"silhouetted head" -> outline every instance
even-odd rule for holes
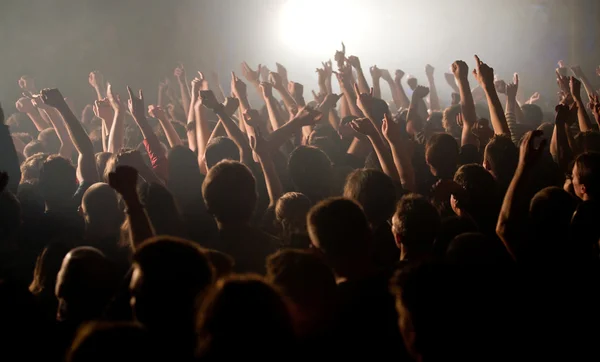
[[[433,135],[427,142],[425,155],[427,164],[428,164],[433,175],[443,179],[447,179],[452,178],[457,167],[459,158],[459,147],[455,138],[448,134],[444,133],[439,133]]]
[[[90,247],[77,247],[69,252],[63,260],[57,279],[55,294],[59,302],[57,320],[67,320],[73,323],[78,323],[99,318],[108,302],[112,297],[120,281],[113,272],[114,266],[100,250]]]
[[[401,258],[410,260],[428,256],[432,254],[434,243],[439,232],[441,223],[440,216],[437,210],[427,199],[422,196],[414,194],[409,194],[402,197],[398,203],[392,221],[393,225],[392,228],[396,241],[397,246],[401,249]]]
[[[222,161],[209,170],[202,186],[202,193],[208,210],[215,218],[219,223],[228,224],[243,224],[248,222],[253,215],[257,200],[256,182],[251,172],[246,166],[239,162],[233,161]]]
[[[240,155],[238,146],[236,145],[234,141],[227,137],[215,137],[209,143],[206,148],[205,153],[205,158],[208,170],[220,162],[224,160],[239,161],[240,159]]]
[[[519,157],[519,150],[512,141],[511,138],[505,135],[495,135],[486,146],[485,150],[483,166],[492,174],[503,188],[507,188],[512,179],[518,163]]]
[[[180,213],[173,196],[166,187],[161,184],[152,182],[153,183],[144,183],[140,188],[140,201],[145,205],[148,215],[157,235],[168,235],[181,237],[185,236],[185,232]]]
[[[373,229],[390,219],[394,211],[396,200],[396,188],[391,178],[382,172],[374,169],[360,169],[352,172],[347,179],[344,190],[344,197],[355,201],[360,204]]]
[[[540,107],[534,104],[525,104],[521,106],[521,108],[524,116],[523,123],[535,129],[540,126],[543,121],[544,116],[542,111]]]
[[[27,220],[42,218],[45,210],[45,202],[39,190],[37,183],[26,182],[20,184],[18,190],[17,197],[21,205],[21,209],[23,218]]]
[[[219,281],[204,301],[198,321],[200,342],[199,351],[200,357],[209,360],[230,360],[242,357],[251,359],[270,360],[278,359],[293,348],[294,340],[294,333],[290,315],[281,295],[269,284],[259,277],[247,275],[227,278]]]
[[[20,166],[21,172],[21,183],[28,182],[37,182],[39,179],[40,171],[44,162],[45,162],[48,157],[48,154],[42,153],[38,153],[28,157]]]
[[[455,105],[447,108],[443,111],[442,118],[442,126],[446,133],[450,134],[452,137],[459,138],[461,135],[462,130],[461,129],[457,122],[457,117],[461,112],[461,105]]]
[[[303,194],[295,192],[290,192],[281,196],[277,201],[275,208],[275,218],[280,227],[283,234],[283,238],[289,242],[291,241],[290,238],[294,235],[308,235],[306,222],[307,218],[306,217],[312,205],[311,201]]]
[[[448,248],[446,254],[446,258],[451,262],[460,265],[474,265],[487,266],[500,264],[507,260],[506,253],[504,248],[499,248],[498,244],[483,234],[479,233],[463,233],[453,239]]]
[[[96,183],[87,189],[82,198],[81,210],[85,220],[88,237],[95,239],[108,235],[118,235],[120,227],[123,221],[124,217],[123,213],[119,206],[118,198],[116,192],[108,184],[102,183]]]
[[[370,256],[371,231],[364,212],[356,202],[343,198],[332,198],[323,201],[312,208],[307,217],[309,235],[313,246],[319,250],[334,269],[349,267],[357,261],[362,262]]]
[[[597,131],[588,131],[586,132],[579,132],[575,137],[575,142],[579,151],[583,152],[600,152],[600,133]],[[546,139],[551,139],[550,137]]]
[[[106,166],[108,162],[112,155],[112,153],[106,152],[99,152],[95,154],[96,166],[99,175],[102,176],[104,175],[106,168]]]
[[[198,158],[188,147],[180,146],[175,146],[168,152],[168,188],[178,200],[188,197],[194,197],[201,194],[203,178],[198,163]]]
[[[192,242],[183,239],[167,236],[157,236],[143,243],[136,251],[133,257],[133,271],[130,287],[132,295],[131,302],[135,317],[148,328],[156,333],[165,334],[174,333],[187,335],[193,327],[193,316],[195,312],[196,300],[213,282],[214,271],[207,257],[199,247]]]
[[[38,134],[38,139],[42,144],[45,150],[50,154],[58,154],[61,146],[61,142],[57,134],[53,128],[47,128],[42,131]]]
[[[214,278],[216,280],[228,276],[233,273],[234,268],[235,264],[235,260],[229,255],[225,253],[212,249],[205,249],[204,252],[210,263],[213,267],[215,275]]]
[[[25,147],[23,151],[24,156],[27,158],[39,153],[49,153],[41,142],[37,140],[32,140],[32,141],[28,143]]]
[[[597,199],[599,195],[600,190],[600,153],[595,153],[587,152],[578,156],[575,161],[572,171],[572,180],[574,191],[578,197],[584,200]]]
[[[288,249],[277,252],[267,258],[267,279],[278,287],[289,303],[291,313],[297,331],[301,336],[312,332],[326,316],[332,304],[336,289],[336,281],[332,270],[315,253],[308,251]]]
[[[324,152],[315,147],[301,146],[295,149],[290,155],[288,163],[289,174],[296,190],[306,195],[313,202],[317,202],[331,195],[332,183],[332,168],[331,161]]]
[[[73,205],[73,196],[78,187],[75,169],[69,160],[56,155],[51,155],[44,162],[40,171],[39,188],[45,200],[48,209],[61,209],[69,207],[77,207],[77,205]]]
[[[149,361],[156,357],[153,351],[152,343],[147,331],[142,326],[132,323],[89,322],[78,331],[65,359],[69,362],[93,362],[116,361]]]

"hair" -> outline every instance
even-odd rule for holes
[[[464,233],[459,235],[454,238],[448,247],[446,257],[451,262],[460,265],[478,265],[482,266],[497,265],[507,261],[505,249],[502,245],[501,248],[484,234],[471,232],[472,233]]]
[[[298,146],[290,155],[288,163],[288,168],[291,179],[297,191],[304,194],[315,203],[331,195],[332,183],[332,166],[331,161],[324,152],[315,147],[307,146]]]
[[[540,126],[544,119],[544,115],[541,109],[538,105],[532,104],[525,104],[521,106],[521,108],[523,113],[524,119],[523,123],[535,129]]]
[[[216,250],[210,249],[205,250],[205,254],[208,259],[213,267],[215,274],[215,280],[228,276],[233,273],[235,262],[234,258],[227,254]]]
[[[40,190],[47,204],[56,202],[57,203],[71,202],[74,194],[78,186],[77,184],[76,171],[70,161],[57,155],[51,155],[43,162],[40,172],[39,184]]]
[[[9,128],[11,134],[18,133],[25,133],[36,137],[39,132],[36,127],[31,121],[26,114],[18,112],[12,114],[6,118],[5,123]]]
[[[434,175],[443,178],[451,178],[456,170],[459,158],[459,147],[455,138],[448,134],[443,133],[439,133],[433,135],[427,142],[425,155],[426,161]]]
[[[159,183],[152,182],[142,184],[139,190],[140,197],[140,201],[145,205],[148,216],[155,230],[157,235],[169,235],[181,237],[186,236],[186,231],[184,227],[180,212],[173,196],[167,188]]]
[[[456,237],[464,233],[477,232],[478,228],[474,221],[471,218],[461,217],[455,215],[448,217],[442,219],[439,233],[434,244],[434,252],[436,257],[441,258],[445,256],[449,246],[454,239]]]
[[[41,153],[46,153],[47,151],[43,144],[40,141],[36,140],[31,140],[25,147],[23,151],[23,155],[27,158],[33,155]]]
[[[252,173],[246,166],[239,162],[233,161],[221,161],[210,169],[202,185],[202,192],[208,211],[214,216],[217,221],[225,223],[245,223],[250,220],[254,212],[257,201],[256,181]]]
[[[148,332],[140,325],[128,322],[89,322],[79,329],[69,350],[66,360],[68,362],[100,362],[113,360],[126,361],[149,361],[156,357]]]
[[[240,161],[240,152],[238,147],[233,140],[227,137],[215,137],[210,141],[206,147],[205,154],[205,159],[208,169],[210,169],[221,161],[225,160]]]
[[[19,185],[17,193],[17,197],[21,205],[22,216],[26,223],[29,220],[36,220],[42,218],[45,210],[45,201],[40,192],[37,183],[30,182],[26,182]]]
[[[486,166],[494,176],[498,182],[503,188],[507,188],[511,181],[518,164],[519,158],[519,151],[508,135],[495,135],[486,146],[484,156],[485,164]]]
[[[394,211],[396,200],[396,188],[391,178],[382,172],[377,170],[369,169],[360,169],[352,172],[347,179],[344,190],[344,197],[354,200],[361,205],[366,216],[372,226],[376,226],[390,219]]]
[[[87,189],[82,198],[82,209],[85,213],[85,218],[88,226],[92,226],[101,227],[105,231],[114,230],[114,235],[118,235],[120,227],[124,219],[123,213],[119,206],[119,200],[117,194],[108,184],[102,183],[95,183]]]
[[[586,189],[586,193],[592,197],[597,198],[600,191],[600,153],[586,152],[577,157],[575,161],[577,168],[579,183],[585,185]]]
[[[457,123],[456,118],[461,112],[461,105],[455,105],[445,108],[442,114],[442,119],[441,123],[444,130],[453,137],[459,138],[461,134],[461,129]]]
[[[44,162],[45,162],[49,155],[44,153],[38,153],[28,157],[20,166],[21,174],[21,183],[28,182],[33,182],[38,180],[40,175],[40,171]]]
[[[409,194],[402,197],[398,203],[393,218],[393,223],[392,230],[395,235],[400,241],[408,254],[414,253],[419,254],[432,252],[434,243],[441,227],[441,220],[440,215],[436,208],[423,196],[415,194]]]
[[[343,198],[330,198],[319,203],[311,209],[307,217],[309,235],[313,245],[319,249],[326,257],[329,261],[343,261],[351,258],[362,257],[369,249],[371,235],[371,231],[364,213],[359,205],[354,201]]]
[[[251,359],[271,360],[277,358],[293,349],[294,341],[294,334],[292,322],[287,308],[282,297],[275,288],[258,276],[247,275],[226,278],[218,281],[212,291],[205,300],[202,306],[198,321],[200,341],[199,352],[200,357],[209,360],[230,360],[242,356]]]
[[[280,227],[283,238],[286,242],[289,245],[293,244],[294,237],[300,235],[307,235],[307,215],[312,205],[311,201],[303,194],[295,192],[288,192],[280,197],[277,201],[275,207],[275,218]],[[298,245],[291,245],[295,247],[301,247]],[[303,247],[307,247],[311,244],[307,245],[303,245]]]
[[[40,132],[38,136],[38,140],[43,144],[44,148],[48,153],[53,154],[59,154],[61,146],[61,142],[57,134],[53,128],[46,128]]]

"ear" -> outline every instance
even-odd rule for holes
[[[485,159],[483,162],[483,166],[487,171],[491,171],[491,167],[490,169],[489,165]]]
[[[400,235],[395,233],[394,234],[394,238],[397,248],[401,250],[402,248],[402,240]]]
[[[453,210],[458,216],[462,216],[462,213],[460,209],[460,205],[458,201],[454,196],[455,195],[451,195],[450,202]]]

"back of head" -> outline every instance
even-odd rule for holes
[[[540,126],[543,120],[544,116],[542,111],[540,107],[534,104],[525,104],[521,106],[524,117],[524,121],[523,123],[529,126],[534,129]]]
[[[96,163],[96,167],[99,175],[102,176],[104,175],[106,168],[106,166],[108,162],[112,155],[112,153],[106,152],[99,152],[95,154]]]
[[[462,211],[466,211],[478,224],[481,229],[485,232],[488,228],[492,228],[494,233],[501,202],[497,184],[493,176],[479,164],[468,164],[460,167],[457,171],[454,177],[454,181],[464,190],[464,197],[458,198],[456,205]]]
[[[233,140],[227,137],[215,137],[207,146],[205,152],[205,159],[207,164],[207,168],[210,169],[221,161],[225,160],[240,161],[240,156],[239,149]]]
[[[32,140],[32,141],[28,143],[25,147],[23,151],[24,156],[27,158],[39,153],[49,153],[41,142],[37,140]]]
[[[114,266],[100,250],[90,247],[77,247],[69,252],[65,257],[57,277],[56,295],[59,300],[58,318],[61,320],[84,321],[98,318],[113,294],[119,281],[113,271]]]
[[[366,216],[372,226],[376,227],[390,219],[393,213],[396,202],[396,188],[391,178],[382,172],[374,169],[360,169],[354,171],[348,176],[344,190],[344,197],[354,200],[361,205]]]
[[[189,317],[197,296],[213,283],[214,271],[207,257],[197,245],[190,241],[168,236],[157,236],[143,243],[136,251],[133,257],[134,267],[134,273],[131,284],[133,294],[136,300],[134,309],[137,319],[150,327],[156,320],[169,319],[180,312]],[[169,307],[177,309],[164,313]]]
[[[519,158],[519,150],[508,136],[504,135],[495,135],[486,146],[484,158],[484,165],[494,176],[502,186],[507,187],[510,182],[511,181],[517,166]]]
[[[57,134],[53,128],[47,128],[40,132],[38,136],[38,141],[40,141],[44,147],[45,150],[50,154],[58,154],[61,146],[61,142]]]
[[[445,257],[448,247],[454,238],[464,233],[478,232],[478,228],[474,221],[471,218],[461,217],[455,215],[442,219],[440,228],[440,232],[434,244],[434,252],[436,256],[440,258]]]
[[[560,254],[566,251],[563,247],[569,245],[568,238],[569,226],[577,205],[576,200],[567,192],[561,188],[557,187],[547,187],[536,193],[531,200],[529,211],[530,221],[535,237],[532,241],[536,240],[538,245],[532,245],[537,249],[531,251],[534,253],[544,252],[544,254],[551,253]]]
[[[398,203],[393,218],[393,225],[392,229],[398,245],[409,258],[432,253],[434,242],[439,232],[441,223],[440,216],[437,210],[425,197],[414,194],[409,194],[402,197]]]
[[[148,361],[155,357],[152,352],[152,345],[148,333],[139,325],[132,323],[123,323],[91,322],[80,328],[70,348],[67,358],[67,362],[92,362],[115,361]]]
[[[464,233],[454,238],[447,249],[446,257],[450,262],[461,265],[469,265],[486,266],[502,264],[508,260],[505,249],[483,234],[479,233]]]
[[[233,161],[222,161],[209,170],[202,186],[202,192],[208,211],[215,217],[217,221],[224,223],[245,223],[249,221],[253,215],[257,200],[256,182],[251,172],[246,166],[239,162]]]
[[[442,125],[445,132],[455,137],[460,137],[461,132],[461,128],[456,121],[456,117],[461,113],[461,109],[460,105],[455,105],[450,107],[449,107],[444,110],[442,116]]]
[[[123,220],[123,214],[119,206],[119,202],[116,192],[108,184],[102,183],[96,183],[88,188],[84,194],[82,200],[82,208],[87,225],[97,225],[111,229],[117,232]]]
[[[43,217],[45,209],[45,202],[39,190],[37,183],[26,182],[19,185],[17,196],[20,203],[23,218],[27,220],[38,220]]]
[[[281,358],[281,353],[288,353],[294,341],[293,329],[289,313],[281,295],[269,284],[259,277],[249,276],[236,276],[218,281],[215,287],[203,303],[199,318],[200,340],[200,355],[210,360],[227,360],[235,356],[253,359],[271,360],[275,357]]]
[[[46,246],[42,252],[37,258],[32,281],[29,287],[30,292],[36,295],[47,295],[52,294],[54,297],[57,277],[59,271],[60,271],[64,258],[70,250],[72,248],[64,242],[52,242]]]
[[[204,252],[210,263],[213,267],[215,273],[214,278],[216,280],[228,276],[233,272],[235,264],[234,258],[227,254],[213,249],[208,249],[204,251]]]
[[[40,175],[40,171],[44,162],[45,162],[49,155],[45,153],[38,153],[28,157],[20,166],[21,172],[21,183],[26,182],[31,182],[38,181]]]
[[[55,155],[51,155],[44,162],[40,171],[39,188],[47,204],[62,204],[62,206],[68,205],[72,202],[72,198],[77,188],[77,182],[75,168],[68,159]]]
[[[294,185],[297,191],[307,195],[313,202],[317,202],[331,195],[332,185],[332,168],[331,161],[324,152],[315,147],[303,146],[299,146],[290,155],[288,163],[289,174]]]
[[[440,178],[450,178],[453,176],[458,164],[459,158],[459,147],[455,138],[449,134],[443,133],[434,134],[427,142],[426,147],[426,161],[434,175]]]
[[[140,189],[140,200],[145,206],[149,217],[157,234],[162,235],[185,236],[185,232],[178,207],[173,196],[167,188],[161,184],[152,182],[143,184]]]
[[[275,219],[282,225],[283,229],[293,233],[306,233],[306,217],[312,206],[311,201],[303,194],[295,192],[288,192],[280,197],[277,201],[275,208]]]
[[[295,303],[306,308],[311,308],[331,301],[336,289],[336,282],[332,271],[320,258],[310,251],[289,249],[280,251],[268,257],[267,262],[267,279],[279,288],[285,296],[289,298]]]
[[[333,198],[322,201],[311,209],[307,217],[309,235],[313,245],[323,253],[328,260],[334,264],[338,262],[344,263],[359,258],[368,257],[370,245],[370,235],[371,231],[364,213],[359,205],[355,202],[351,200],[343,198]]]
[[[169,151],[168,156],[169,163],[168,164],[168,185],[172,192],[184,192],[184,190],[179,190],[179,188],[187,188],[185,192],[190,193],[194,191],[200,193],[201,190],[202,178],[198,164],[197,156],[188,147],[180,146],[175,146]],[[212,163],[211,167],[215,165]]]

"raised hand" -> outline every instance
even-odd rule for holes
[[[93,111],[95,116],[104,120],[112,120],[114,116],[114,112],[115,112],[112,106],[111,107],[111,102],[107,99],[103,99],[105,100],[96,100],[93,105]]]
[[[239,106],[239,100],[235,97],[226,97],[226,98],[223,104],[225,108],[225,112],[231,117],[237,110]]]
[[[384,69],[380,69],[381,77],[381,78],[387,82],[392,82],[393,80],[391,75],[389,71],[390,70]]]
[[[123,109],[123,104],[122,104],[120,96],[117,94],[115,94],[110,83],[108,83],[107,90],[107,98],[111,107],[113,108],[114,112],[122,111]]]
[[[521,143],[520,149],[520,153],[519,164],[523,167],[532,166],[538,162],[542,155],[547,142],[544,138],[536,149],[535,144],[535,139],[543,136],[543,132],[540,130],[534,130],[526,133]]]
[[[128,106],[129,111],[130,111],[134,118],[145,118],[145,112],[144,99],[143,94],[140,88],[138,92],[139,96],[137,98],[134,94],[131,88],[127,85],[127,90],[129,95]]]
[[[117,166],[115,172],[109,173],[108,177],[109,185],[126,199],[129,197],[137,197],[137,187],[138,171],[134,168],[130,166],[121,165],[123,166]]]
[[[418,82],[417,78],[410,76],[409,76],[407,80],[407,84],[408,84],[411,90],[413,90],[418,86]]]
[[[264,99],[265,98],[266,99],[272,97],[273,95],[272,91],[273,87],[271,83],[265,82],[261,82],[260,84],[260,88]]]
[[[275,89],[280,90],[285,89],[282,76],[278,73],[272,72],[269,75],[269,81]]]
[[[387,113],[385,113],[384,118],[382,124],[382,133],[386,139],[390,144],[394,144],[396,142],[401,140],[402,134],[401,126],[397,123],[393,121]]]
[[[467,63],[461,60],[457,60],[451,65],[451,69],[455,79],[464,79],[468,78],[468,73],[469,69]]]
[[[568,119],[570,118],[570,111],[569,107],[565,104],[557,104],[555,108],[556,115],[555,118],[555,123],[558,124],[564,124],[568,123]]]
[[[89,73],[88,80],[89,84],[94,88],[103,88],[104,86],[104,77],[100,71],[95,70]]]
[[[151,104],[152,105],[148,105],[148,114],[152,117],[158,119],[164,120],[167,119],[165,110],[160,106]]]
[[[302,107],[296,113],[293,118],[293,121],[297,122],[300,126],[312,126],[319,122],[322,117],[322,113],[318,111],[312,109],[308,107]]]
[[[270,71],[268,67],[266,66],[262,66],[260,70],[260,76],[261,82],[268,82],[268,79]]]
[[[473,71],[473,74],[482,88],[489,88],[494,86],[494,70],[485,63],[476,55],[475,56],[476,63],[476,67]]]
[[[565,75],[561,74],[561,70],[560,69],[556,69],[557,83],[561,91],[567,94],[570,94],[570,88],[569,79],[570,78]]]
[[[382,71],[375,65],[371,67],[370,68],[370,73],[372,77],[373,80],[378,80],[382,78]]]
[[[174,75],[180,83],[185,81],[185,75],[186,75],[184,67],[182,63],[180,63],[174,70]]]
[[[356,56],[355,56],[352,55],[347,58],[348,65],[349,63],[353,68],[358,69],[362,68],[361,67],[360,59]]]
[[[334,58],[337,64],[339,69],[341,69],[346,59],[345,52],[346,54],[346,49],[344,44],[342,41],[342,50],[340,51],[336,51]]]
[[[428,87],[421,86],[417,86],[414,90],[413,95],[413,97],[422,98],[426,97],[429,93],[429,91],[430,91]]]
[[[284,80],[288,78],[288,74],[287,70],[282,64],[278,63],[276,63],[277,74]],[[269,72],[269,76],[270,74],[272,72]]]
[[[405,76],[405,72],[399,69],[398,68],[395,72],[395,81],[396,83],[400,83],[401,79]]]
[[[356,132],[364,135],[368,137],[378,137],[378,132],[372,122],[367,118],[359,118],[350,122],[350,127]]]
[[[295,99],[298,97],[302,97],[304,89],[302,84],[296,82],[290,81],[288,84],[288,91]]]
[[[426,75],[428,78],[429,79],[433,78],[434,74],[435,68],[429,64],[427,64],[425,70]]]
[[[20,97],[15,104],[17,111],[18,111],[22,113],[31,113],[35,111],[36,107],[33,103],[32,99],[28,97]]]
[[[526,103],[527,104],[533,104],[539,100],[540,99],[540,95],[539,92],[534,92],[530,97]]]
[[[50,89],[46,88],[41,91],[41,98],[44,103],[54,108],[58,108],[66,106],[66,102],[65,102],[64,98],[58,89],[54,88],[55,89]]]
[[[36,93],[36,89],[35,82],[34,78],[31,77],[27,75],[23,75],[18,81],[19,86],[22,90],[31,92],[32,93]]]
[[[333,94],[327,94],[324,98],[320,103],[319,109],[331,109],[335,108],[336,105],[339,100],[342,96],[344,94],[337,94],[331,93]]]
[[[362,111],[364,115],[368,117],[369,113],[370,115],[373,104],[373,93],[374,91],[372,87],[370,89],[370,93],[361,93],[356,83],[354,83],[354,89],[356,96],[356,104],[358,108]]]
[[[247,96],[247,87],[245,83],[236,76],[234,72],[232,72],[231,88],[233,93],[238,99],[241,98],[246,98]]]
[[[205,107],[214,111],[217,111],[218,109],[222,109],[223,105],[219,103],[216,97],[212,91],[210,90],[201,90],[200,93],[200,100],[201,104],[205,106]]]
[[[242,115],[244,119],[244,120],[248,126],[252,127],[253,130],[259,128],[262,122],[262,120],[258,110],[254,109],[247,109]]]
[[[508,83],[510,84],[505,84],[505,90],[507,97],[511,98],[512,99],[516,98],[518,90],[518,84],[512,83]]]
[[[507,85],[505,81],[503,80],[496,80],[494,83],[495,88],[498,94],[506,94],[507,92]]]
[[[333,73],[332,61],[330,60],[326,61],[328,62],[322,62],[324,72],[324,76],[327,78],[331,78]]]
[[[569,90],[571,94],[575,100],[580,100],[581,96],[581,83],[577,78],[573,77],[569,77]]]
[[[259,64],[257,70],[255,71],[249,67],[249,65],[244,61],[241,66],[242,70],[242,74],[246,79],[249,82],[254,84],[258,84],[260,81],[261,70],[262,68],[261,64]]]

